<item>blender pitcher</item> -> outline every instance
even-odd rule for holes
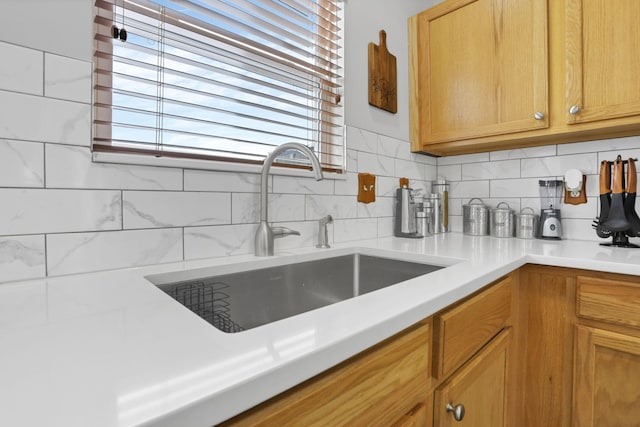
[[[539,180],[539,189],[541,201],[541,213],[540,217],[538,237],[544,239],[562,239],[562,233],[560,207],[562,200],[564,187],[562,180]]]

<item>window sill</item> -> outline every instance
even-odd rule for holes
[[[92,152],[92,159],[94,163],[104,163],[147,166],[180,168],[243,173],[252,173],[259,174],[262,169],[262,165],[233,163],[229,163],[206,160],[191,159],[169,158],[146,156],[142,155],[98,152]],[[272,166],[269,173],[275,175],[301,177],[308,177],[312,176],[310,171],[305,170]],[[324,172],[324,179],[335,180],[347,180],[346,173]]]

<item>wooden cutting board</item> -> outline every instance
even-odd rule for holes
[[[368,48],[368,65],[369,87],[368,92],[369,104],[393,113],[397,113],[397,80],[396,57],[387,51],[386,40],[386,32],[382,29],[379,33],[379,47],[373,43],[369,43]]]

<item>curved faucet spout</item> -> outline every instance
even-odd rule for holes
[[[269,256],[273,255],[273,241],[275,237],[282,237],[287,234],[274,234],[272,229],[268,224],[268,215],[267,192],[268,176],[273,162],[282,152],[293,149],[302,153],[311,161],[313,171],[315,175],[315,179],[319,181],[323,179],[322,168],[317,157],[308,147],[298,143],[285,143],[275,148],[275,150],[268,155],[263,164],[261,175],[260,200],[260,223],[255,238],[255,256]]]

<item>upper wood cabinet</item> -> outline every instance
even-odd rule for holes
[[[447,0],[409,19],[410,57],[410,110],[412,150],[439,155],[450,155],[624,136],[640,134],[640,80],[637,76],[640,65],[640,3],[636,0],[553,0]]]
[[[548,102],[547,95],[546,2],[531,0],[506,1],[492,0],[466,0],[462,1],[447,1],[412,18],[419,71],[411,77],[417,89],[420,114],[416,117],[421,139],[431,144],[489,135],[504,134],[547,127]]]
[[[597,121],[630,116],[640,116],[640,25],[640,2],[636,0],[567,0],[566,62],[567,66],[567,97],[566,110],[568,123],[579,123]]]

